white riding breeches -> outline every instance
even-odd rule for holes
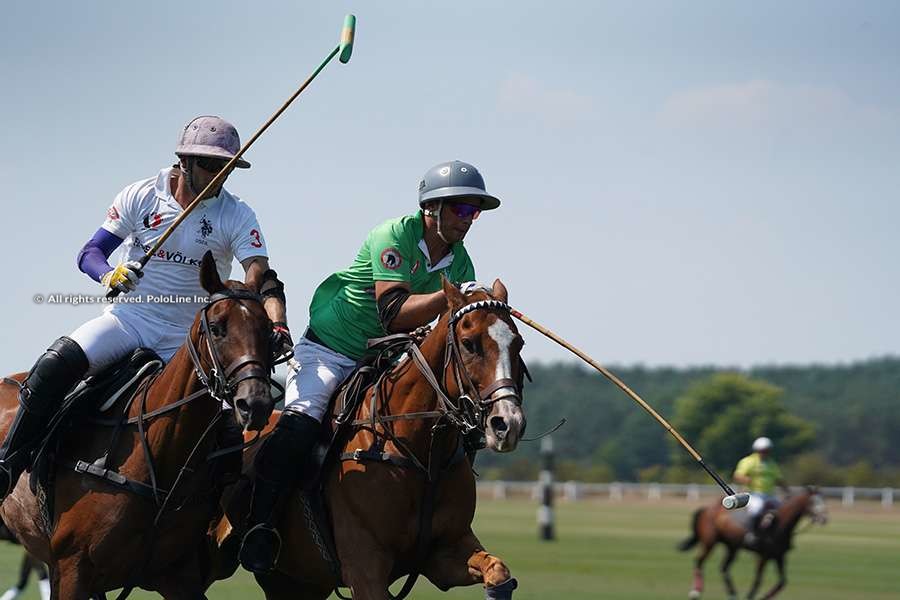
[[[774,497],[766,494],[754,492],[750,494],[750,499],[747,505],[747,513],[751,516],[755,516],[761,512],[768,501],[774,500]]]
[[[288,371],[285,387],[285,411],[293,411],[308,415],[321,422],[334,392],[347,376],[351,374],[357,364],[355,360],[302,337],[294,349],[294,359],[298,366]]]
[[[137,319],[126,319],[105,311],[99,316],[83,324],[68,336],[80,345],[90,363],[88,374],[94,374],[127,356],[140,347],[149,348],[156,352],[165,362],[169,361],[185,340],[187,331],[182,328],[158,323],[148,323]]]

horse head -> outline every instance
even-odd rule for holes
[[[461,397],[467,397],[475,408],[480,420],[479,426],[484,429],[487,447],[498,452],[514,451],[525,430],[526,420],[522,404],[522,386],[525,370],[520,355],[524,342],[518,331],[507,306],[508,291],[500,280],[495,280],[490,294],[484,291],[474,291],[464,295],[445,279],[443,285],[449,308],[448,337],[448,351],[452,374],[445,373],[449,393]]]
[[[805,508],[805,513],[811,518],[812,522],[823,525],[827,523],[828,519],[827,506],[821,493],[816,486],[805,486],[805,493],[809,496]]]
[[[236,281],[221,282],[212,253],[207,251],[201,262],[200,273],[201,286],[210,294],[209,302],[200,310],[191,331],[192,344],[195,367],[214,398],[233,406],[238,423],[247,430],[261,430],[267,422],[276,401],[271,392],[272,355],[270,346],[271,323],[256,290]]]

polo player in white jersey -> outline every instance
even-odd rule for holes
[[[108,290],[132,293],[128,298],[107,307],[101,315],[83,324],[68,336],[61,337],[36,361],[21,389],[19,410],[0,450],[0,500],[8,494],[29,462],[30,448],[41,436],[64,395],[87,374],[94,374],[124,358],[141,346],[155,351],[166,362],[183,343],[199,309],[205,304],[206,292],[199,283],[199,264],[205,252],[211,251],[222,281],[230,277],[233,258],[244,267],[246,282],[264,296],[264,306],[273,324],[274,348],[293,346],[287,326],[283,285],[269,266],[265,241],[253,209],[222,186],[208,193],[142,270],[138,260],[241,148],[237,130],[221,117],[203,116],[194,119],[183,128],[175,153],[179,163],[161,170],[156,176],[133,183],[119,193],[106,213],[106,220],[77,256],[78,268]],[[107,262],[113,251],[124,243],[121,262],[114,267]],[[250,164],[242,159],[235,166],[249,169]]]

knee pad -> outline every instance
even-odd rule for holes
[[[70,338],[64,336],[56,340],[36,362],[25,381],[26,393],[21,394],[21,404],[27,411],[37,414],[47,414],[53,410],[61,399],[87,372],[89,365],[88,359],[79,344]]]

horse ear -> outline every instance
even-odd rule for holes
[[[501,301],[506,304],[508,300],[508,291],[505,285],[499,279],[495,279],[492,286],[492,296],[496,299]]]
[[[442,274],[442,286],[450,311],[454,312],[466,304],[465,298],[458,288],[453,284]]]
[[[208,250],[204,255],[201,261],[200,270],[200,282],[202,287],[211,295],[223,290],[225,287],[221,280],[217,270],[216,264],[211,251]]]

